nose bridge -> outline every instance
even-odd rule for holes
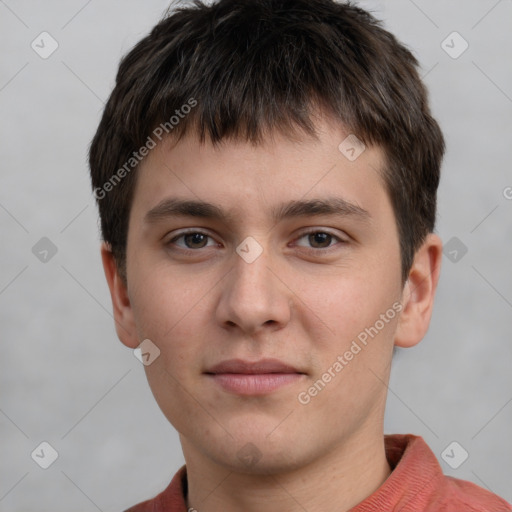
[[[248,236],[236,249],[236,253],[233,256],[233,268],[226,278],[219,307],[220,320],[223,324],[238,325],[243,331],[254,331],[266,324],[283,324],[289,320],[289,301],[286,291],[274,274],[270,269],[272,265],[272,256],[267,244],[261,243]]]

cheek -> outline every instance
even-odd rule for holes
[[[392,272],[386,272],[374,267],[372,271],[353,272],[330,282],[329,293],[309,293],[309,300],[316,305],[312,308],[320,319],[309,336],[312,349],[319,355],[315,362],[311,383],[313,388],[303,389],[314,404],[309,410],[321,411],[325,407],[344,415],[348,409],[354,414],[367,412],[382,397],[383,385],[375,375],[381,375],[383,379],[391,358],[394,334],[400,310],[398,278],[398,267]],[[326,336],[318,336],[318,332],[325,332]]]
[[[384,400],[385,387],[380,379],[385,380],[386,370],[391,359],[394,334],[400,310],[399,298],[394,281],[384,276],[379,279],[362,279],[352,278],[339,281],[339,285],[333,286],[329,294],[315,294],[314,299],[317,305],[315,309],[322,322],[317,322],[316,331],[310,333],[311,347],[319,356],[309,383],[302,390],[301,400],[310,400],[310,404],[305,407],[304,412],[315,413],[321,417],[327,428],[335,430],[339,428],[336,418],[343,417],[349,410],[354,424],[359,425],[375,406]],[[328,334],[324,337],[315,336],[321,329]],[[330,411],[329,417],[325,417],[324,411]],[[327,331],[323,324],[329,327]]]
[[[133,292],[130,297],[131,302],[137,324],[142,333],[148,337],[153,336],[160,339],[164,339],[173,332],[188,315],[193,314],[195,306],[200,304],[201,298],[209,286],[206,282],[197,283],[189,276],[183,275],[171,268],[166,268],[160,263],[148,260],[147,264],[141,262],[141,266],[151,268],[151,272],[141,272],[137,275],[132,276]]]
[[[339,343],[343,344],[352,339],[366,328],[374,325],[381,315],[387,311],[399,297],[397,289],[387,275],[373,275],[367,272],[358,276],[355,272],[350,276],[333,277],[324,287],[318,287],[318,280],[309,285],[305,283],[302,289],[302,300],[310,309],[309,317],[313,311],[317,320],[318,326],[324,325],[325,331],[336,338]],[[306,306],[304,312],[308,311]]]
[[[171,374],[182,380],[194,362],[194,349],[198,350],[193,341],[197,338],[197,332],[205,332],[201,325],[205,312],[203,311],[208,299],[205,295],[205,288],[201,286],[192,286],[189,278],[185,279],[174,274],[171,278],[155,271],[139,281],[139,286],[134,286],[135,292],[131,300],[138,334],[140,340],[149,339],[160,349],[159,363],[164,365]]]
[[[134,309],[140,337],[142,339],[148,338],[159,347],[160,353],[151,365],[145,367],[146,376],[153,394],[160,408],[172,425],[180,432],[189,431],[192,418],[196,418],[205,412],[194,398],[195,380],[200,371],[201,349],[198,342],[208,330],[201,323],[205,314],[206,298],[199,300],[205,293],[196,294],[187,292],[180,286],[171,288],[164,281],[159,281],[159,288],[147,286],[147,292],[138,296],[134,302]]]

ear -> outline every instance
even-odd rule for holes
[[[404,287],[402,298],[403,309],[400,315],[395,336],[395,345],[401,347],[412,347],[422,340],[428,329],[432,313],[435,294],[440,274],[442,255],[442,242],[438,235],[431,233],[426,238],[424,242],[415,255],[413,263],[409,273],[408,279]]]
[[[101,254],[104,271],[109,288],[111,296],[113,308],[113,313],[117,334],[121,342],[125,345],[133,349],[139,347],[139,342],[130,301],[128,295],[127,288],[124,284],[119,274],[115,260],[108,244],[103,242],[101,246]]]

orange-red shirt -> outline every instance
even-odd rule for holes
[[[349,512],[508,512],[512,512],[512,506],[500,497],[472,483],[444,475],[435,455],[420,436],[409,435],[385,435],[386,453],[392,472],[385,482],[376,491]],[[184,464],[175,475],[168,487],[160,494],[154,498],[129,508],[126,512],[187,512],[186,502],[187,484],[186,466]]]

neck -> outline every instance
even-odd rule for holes
[[[379,488],[390,474],[391,470],[386,458],[383,434],[370,442],[366,439],[354,439],[304,466],[282,473],[253,474],[237,473],[218,464],[196,451],[182,438],[182,443],[186,461],[188,486],[187,509],[199,512],[238,512],[242,510],[249,512],[258,512],[263,509],[267,512],[294,512],[298,510],[321,510],[325,512],[347,512]]]

